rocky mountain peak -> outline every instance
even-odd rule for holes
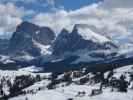
[[[50,28],[46,27],[41,27],[36,25],[29,22],[22,22],[17,28],[15,32],[13,34],[10,40],[9,47],[10,52],[12,52],[16,54],[16,53],[18,54],[23,52],[30,53],[32,56],[33,52],[35,55],[39,53],[36,52],[39,52],[35,45],[34,46],[35,42],[40,44],[43,45],[51,45],[51,44],[55,38],[55,34]]]

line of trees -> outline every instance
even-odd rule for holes
[[[3,100],[7,100],[7,98],[13,97],[21,94],[25,94],[25,90],[24,92],[23,89],[28,87],[34,84],[34,83],[42,80],[40,76],[41,75],[36,75],[35,77],[31,75],[23,75],[19,76],[16,76],[13,82],[13,84],[9,78],[7,81],[5,77],[1,78],[0,83],[0,95]],[[8,94],[6,94],[6,90],[5,92],[4,88],[5,84],[7,88],[9,88],[8,92],[10,93]]]

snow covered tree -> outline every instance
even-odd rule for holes
[[[128,84],[129,83],[125,80],[125,76],[123,75],[121,75],[119,84],[119,88],[118,86],[120,92],[127,92]]]

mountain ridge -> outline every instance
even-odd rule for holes
[[[76,24],[71,32],[68,31],[64,28],[57,37],[55,37],[55,33],[48,27],[40,27],[36,25],[29,22],[22,22],[17,28],[16,30],[9,41],[8,47],[5,51],[7,52],[7,56],[10,56],[5,59],[7,66],[8,64],[7,60],[8,61],[13,61],[8,63],[11,64],[18,66],[19,66],[20,63],[20,66],[26,67],[30,65],[43,66],[49,66],[49,65],[53,66],[54,63],[60,63],[59,65],[63,64],[63,63],[67,62],[67,66],[76,65],[76,66],[81,64],[81,63],[89,64],[92,62],[102,62],[107,60],[108,61],[121,57],[122,56],[118,54],[118,49],[120,48],[116,45],[109,39],[107,37],[97,33],[90,33],[92,32],[86,24]],[[83,29],[80,32],[79,29]],[[85,65],[83,64],[80,66]]]

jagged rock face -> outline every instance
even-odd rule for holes
[[[17,27],[16,32],[14,32],[12,37],[11,37],[8,50],[14,54],[20,54],[20,55],[24,53],[26,53],[30,54],[34,56],[39,55],[40,53],[39,49],[34,45],[34,42],[44,45],[51,45],[52,41],[54,40],[55,36],[54,32],[49,28],[47,27],[40,27],[36,25],[32,24],[28,22],[24,22],[22,23]]]
[[[40,27],[36,25],[32,24],[28,22],[24,22],[20,25],[19,25],[15,33],[14,34],[14,35],[19,34],[23,34],[23,36],[31,38],[40,43],[46,45],[51,44],[52,40],[54,40],[55,36],[54,32],[49,28],[47,27]]]
[[[70,33],[64,29],[62,31],[57,38],[54,43],[53,50],[54,50],[53,53],[55,55],[61,55],[67,52],[75,52],[82,49],[82,50],[84,49],[88,49],[88,51],[96,50],[100,50],[107,49],[116,48],[116,46],[112,43],[108,41],[106,42],[101,43],[99,42],[95,42],[91,40],[93,39],[87,39],[89,40],[84,39],[80,34],[77,27],[75,26],[72,32]]]
[[[1,54],[5,53],[5,49],[6,50],[8,46],[9,40],[5,39],[0,39],[0,54]]]

